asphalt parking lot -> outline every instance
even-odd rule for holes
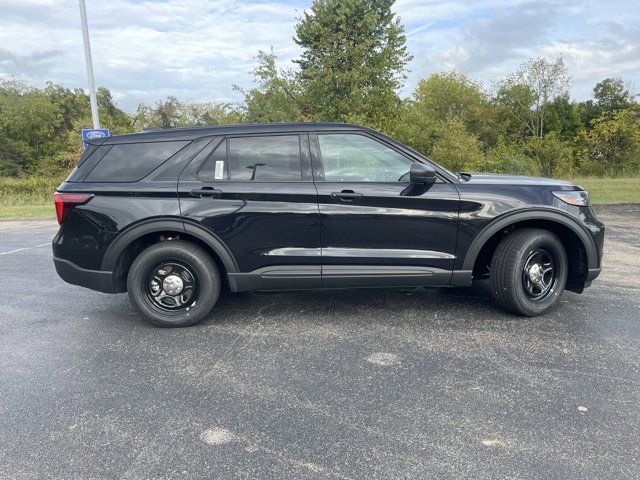
[[[603,274],[584,295],[565,293],[560,308],[548,316],[533,319],[510,316],[496,309],[483,289],[398,291],[367,290],[227,295],[208,320],[193,328],[169,330],[150,327],[136,316],[125,295],[105,295],[62,283],[54,271],[49,243],[57,228],[53,221],[0,222],[1,315],[0,320],[0,478],[269,478],[282,479],[321,478],[360,479],[419,478],[491,479],[508,478],[583,479],[640,479],[640,206],[602,207],[598,215],[608,226]]]

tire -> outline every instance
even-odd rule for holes
[[[559,238],[551,232],[543,229],[527,228],[515,231],[504,238],[495,250],[491,263],[489,283],[492,296],[499,306],[512,313],[525,316],[537,316],[548,312],[557,305],[566,285],[568,273],[568,261],[566,252]]]
[[[193,243],[181,240],[171,240],[152,245],[140,253],[133,262],[127,276],[127,290],[131,302],[139,314],[148,322],[159,327],[184,327],[196,324],[209,314],[219,298],[221,286],[220,273],[214,261],[206,251]]]

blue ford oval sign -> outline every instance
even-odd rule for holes
[[[86,140],[93,140],[101,138],[108,137],[110,132],[109,133],[109,129],[82,129],[83,149],[86,149],[87,145]]]

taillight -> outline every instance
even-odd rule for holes
[[[66,193],[56,192],[54,195],[54,199],[56,210],[57,220],[59,224],[62,224],[65,218],[74,207],[87,203],[93,196],[93,194],[83,193]]]

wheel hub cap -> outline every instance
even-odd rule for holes
[[[528,275],[531,282],[537,284],[541,284],[543,280],[543,270],[540,264],[534,264],[529,268]]]
[[[165,293],[169,295],[177,295],[181,293],[184,287],[184,282],[179,276],[175,275],[168,275],[164,280],[162,285]]]
[[[525,291],[529,298],[536,300],[541,300],[552,294],[557,281],[557,272],[555,255],[548,250],[543,248],[539,248],[532,251],[525,262],[522,274],[522,280]]]
[[[169,260],[171,261],[166,261],[150,270],[147,278],[146,297],[148,301],[154,308],[158,308],[164,311],[177,311],[181,309],[187,309],[197,300],[198,284],[196,277],[192,273],[191,268],[186,262]]]

